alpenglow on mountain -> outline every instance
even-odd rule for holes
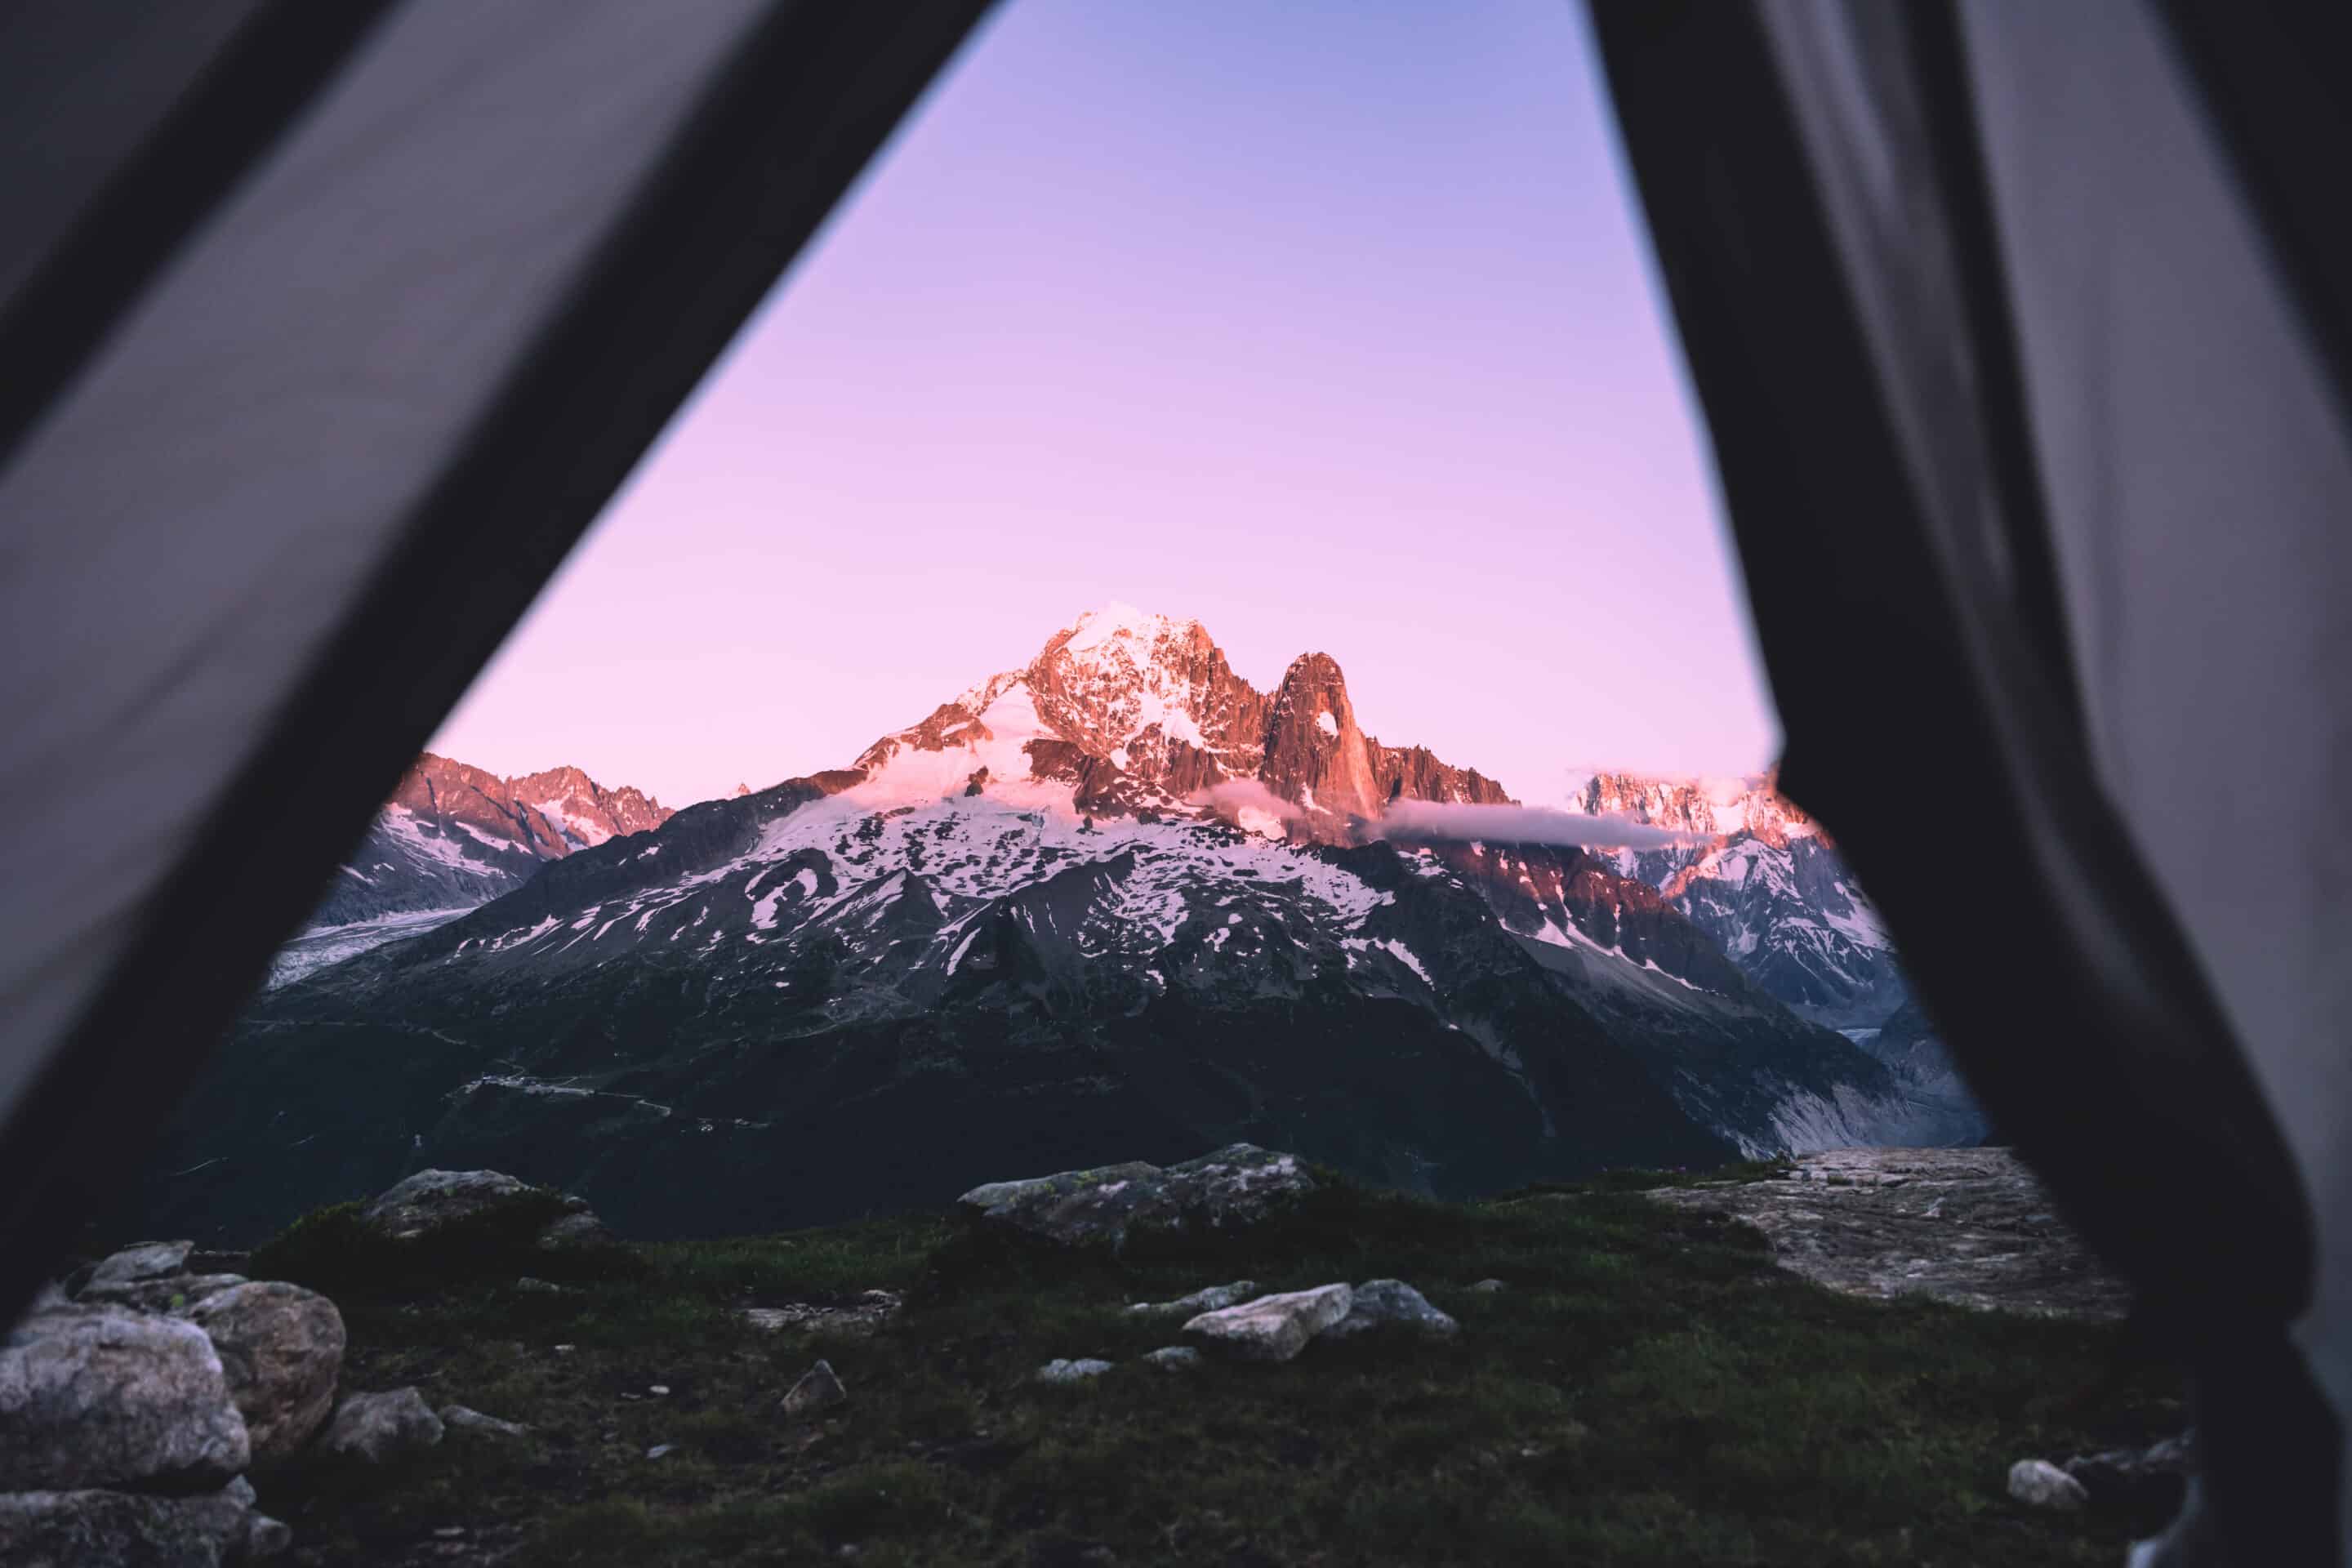
[[[268,983],[273,986],[391,939],[432,928],[520,885],[541,863],[661,826],[672,812],[632,787],[605,788],[575,767],[564,766],[508,779],[428,752],[409,768],[298,937],[280,952]]]
[[[686,808],[636,831],[575,847],[470,912],[318,969],[260,997],[188,1110],[144,1197],[154,1222],[221,1237],[251,1237],[314,1204],[379,1189],[414,1168],[491,1166],[580,1193],[618,1226],[649,1234],[748,1232],[942,1201],[981,1181],[1121,1160],[1176,1161],[1235,1140],[1290,1149],[1382,1183],[1454,1196],[1630,1164],[1685,1166],[1781,1149],[1926,1141],[1914,1086],[1840,1032],[1799,1016],[1621,852],[1446,833],[1448,810],[1514,820],[1503,785],[1474,770],[1363,733],[1337,661],[1307,653],[1267,692],[1238,676],[1201,625],[1113,606],[1056,633],[1024,668],[991,676],[838,770]]]

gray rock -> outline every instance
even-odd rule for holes
[[[246,1423],[233,1404],[219,1356],[202,1329],[179,1320],[131,1313],[111,1306],[73,1306],[28,1317],[0,1347],[0,1487],[37,1491],[123,1486],[198,1489],[220,1485],[247,1468],[251,1450]]]
[[[110,1287],[185,1272],[185,1262],[194,1244],[188,1240],[139,1242],[114,1253],[97,1265],[84,1289],[85,1293],[92,1287]]]
[[[787,1415],[800,1415],[844,1404],[847,1398],[846,1390],[826,1361],[819,1360],[790,1389],[781,1404]]]
[[[1195,1371],[1202,1364],[1202,1358],[1199,1351],[1188,1346],[1171,1346],[1160,1348],[1146,1353],[1141,1359],[1146,1363],[1170,1373]]]
[[[1790,1177],[1708,1189],[1662,1189],[1645,1194],[1655,1203],[1728,1215],[1759,1230],[1769,1240],[1778,1266],[1834,1290],[1872,1299],[1920,1295],[1981,1309],[2095,1320],[2122,1319],[2131,1294],[2063,1224],[2053,1223],[2041,1184],[2012,1152],[1997,1147],[1844,1149],[1802,1155],[1790,1167]],[[1923,1234],[1931,1227],[1934,1246],[1923,1248]],[[1932,1210],[1936,1225],[1920,1225]]]
[[[460,1405],[449,1404],[441,1408],[437,1414],[446,1431],[467,1436],[500,1440],[518,1440],[527,1438],[531,1431],[529,1426],[486,1415]]]
[[[1136,1302],[1127,1310],[1131,1313],[1144,1315],[1191,1315],[1222,1309],[1253,1298],[1260,1289],[1255,1281],[1244,1279],[1221,1286],[1209,1287],[1168,1302]]]
[[[1133,1235],[1160,1231],[1246,1228],[1287,1207],[1314,1188],[1314,1181],[1296,1156],[1238,1143],[1165,1169],[1139,1162],[977,1186],[958,1199],[959,1211],[968,1221],[1000,1233],[1055,1246],[1118,1253]]]
[[[870,1334],[892,1319],[901,1308],[901,1297],[883,1289],[867,1289],[855,1304],[788,1303],[780,1307],[751,1307],[737,1309],[737,1315],[751,1326],[767,1331],[795,1331],[840,1334]]]
[[[334,1457],[376,1465],[389,1464],[441,1443],[446,1427],[414,1386],[389,1392],[348,1394],[337,1405],[317,1445],[320,1450]]]
[[[2008,1473],[2007,1486],[2010,1496],[2029,1506],[2063,1510],[2079,1510],[2088,1499],[2084,1484],[2054,1465],[2037,1458],[2017,1461]]]
[[[347,1340],[339,1309],[328,1298],[289,1282],[245,1283],[207,1297],[190,1309],[187,1316],[208,1335],[219,1355],[231,1396],[247,1424],[254,1466],[267,1467],[289,1459],[315,1436],[331,1415]]]
[[[597,1250],[616,1247],[621,1244],[594,1214],[587,1210],[583,1200],[567,1197],[567,1202],[579,1205],[577,1209],[554,1220],[538,1234],[536,1245],[542,1251]]]
[[[289,1525],[270,1516],[256,1511],[247,1514],[243,1557],[247,1561],[257,1561],[278,1555],[290,1547],[293,1532]]]
[[[658,1460],[675,1451],[676,1445],[664,1443],[649,1447],[645,1452],[645,1458],[650,1461]]]
[[[117,1305],[142,1311],[163,1313],[184,1313],[187,1308],[213,1295],[247,1282],[245,1276],[234,1274],[179,1274],[144,1279],[85,1287],[79,1299],[83,1303]]]
[[[1496,1294],[1503,1292],[1508,1289],[1506,1282],[1498,1279],[1490,1278],[1478,1280],[1465,1289],[1472,1294]]]
[[[1269,1296],[1194,1317],[1183,1325],[1183,1335],[1211,1352],[1239,1360],[1284,1363],[1295,1357],[1313,1337],[1346,1317],[1352,1306],[1352,1289],[1347,1284],[1331,1284],[1306,1290]]]
[[[370,1202],[361,1212],[361,1220],[391,1240],[426,1240],[452,1226],[552,1197],[566,1210],[538,1231],[534,1245],[541,1250],[571,1250],[615,1244],[583,1200],[569,1194],[552,1194],[503,1173],[486,1170],[453,1172],[436,1169],[415,1173]]]
[[[33,1568],[215,1568],[250,1556],[256,1519],[269,1526],[278,1523],[251,1513],[251,1495],[226,1489],[179,1497],[133,1494],[107,1489],[83,1489],[0,1493],[0,1562]]]
[[[1057,1384],[1068,1384],[1087,1381],[1111,1370],[1112,1363],[1092,1358],[1056,1359],[1039,1368],[1034,1375],[1037,1382]]]
[[[1435,1337],[1454,1336],[1459,1331],[1458,1321],[1432,1304],[1417,1289],[1400,1280],[1384,1279],[1363,1282],[1354,1288],[1349,1314],[1324,1331],[1326,1338],[1341,1339],[1377,1330],[1402,1330]]]

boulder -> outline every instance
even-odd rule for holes
[[[583,1199],[538,1187],[503,1173],[487,1170],[455,1172],[434,1169],[413,1173],[370,1202],[360,1213],[361,1222],[390,1240],[416,1241],[433,1238],[452,1226],[553,1202],[562,1209],[538,1230],[533,1244],[541,1250],[568,1250],[616,1245]]]
[[[246,1423],[232,1401],[220,1358],[203,1329],[177,1319],[135,1314],[111,1306],[76,1306],[43,1311],[21,1322],[0,1347],[0,1488],[47,1491],[128,1486],[181,1490],[219,1486],[247,1468],[251,1450]]]
[[[529,1436],[530,1428],[523,1425],[492,1416],[457,1404],[443,1406],[437,1414],[446,1432],[465,1436],[507,1441],[521,1440]]]
[[[826,1361],[819,1360],[795,1383],[783,1398],[781,1405],[786,1414],[796,1415],[843,1404],[848,1399],[845,1389]]]
[[[253,1512],[250,1489],[226,1489],[188,1496],[157,1496],[94,1489],[0,1493],[0,1562],[40,1568],[212,1568],[281,1550],[291,1534],[283,1524]]]
[[[349,1394],[337,1405],[317,1445],[320,1451],[332,1456],[375,1465],[387,1464],[439,1444],[446,1428],[415,1387],[388,1392]]]
[[[1198,1369],[1203,1361],[1200,1352],[1189,1346],[1170,1346],[1157,1349],[1146,1353],[1141,1359],[1148,1363],[1170,1373],[1190,1372]]]
[[[1055,1384],[1069,1384],[1088,1381],[1110,1370],[1113,1363],[1095,1358],[1055,1359],[1039,1369],[1034,1375],[1037,1382]]]
[[[2030,1506],[2062,1510],[2080,1510],[2088,1497],[2083,1483],[2045,1459],[2031,1458],[2018,1461],[2009,1471],[2006,1488],[2012,1498]]]
[[[1328,1338],[1341,1339],[1377,1330],[1402,1330],[1435,1337],[1448,1337],[1459,1332],[1458,1321],[1432,1304],[1416,1289],[1400,1280],[1384,1279],[1363,1282],[1354,1288],[1349,1314],[1323,1331]]]
[[[97,1265],[83,1289],[86,1295],[91,1287],[106,1288],[185,1272],[187,1257],[194,1249],[194,1242],[187,1240],[140,1242],[113,1253]]]
[[[293,1283],[272,1281],[241,1284],[205,1298],[188,1310],[188,1317],[208,1335],[219,1354],[231,1395],[247,1425],[254,1465],[268,1466],[291,1458],[323,1426],[331,1412],[346,1341],[343,1321],[332,1300]]]
[[[1249,1299],[1257,1293],[1258,1286],[1255,1280],[1238,1280],[1226,1285],[1209,1287],[1175,1300],[1164,1302],[1137,1302],[1127,1309],[1130,1313],[1155,1316],[1192,1315],[1230,1306]]]
[[[247,1282],[246,1276],[220,1272],[216,1274],[178,1274],[130,1281],[86,1286],[79,1299],[84,1303],[117,1305],[145,1312],[180,1313],[206,1298]]]
[[[1306,1290],[1268,1296],[1194,1317],[1182,1326],[1185,1337],[1209,1352],[1237,1360],[1280,1363],[1292,1359],[1318,1334],[1345,1318],[1352,1307],[1352,1289],[1347,1284],[1331,1284]]]
[[[957,1206],[967,1220],[988,1230],[1060,1247],[1117,1253],[1136,1235],[1158,1231],[1246,1228],[1287,1207],[1314,1188],[1314,1180],[1296,1156],[1239,1143],[1165,1169],[1139,1162],[987,1184],[962,1194]]]

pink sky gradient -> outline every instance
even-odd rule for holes
[[[1013,0],[968,48],[677,419],[436,739],[434,750],[508,774],[569,762],[677,805],[836,765],[991,672],[1025,663],[1054,630],[1112,599],[1202,621],[1243,676],[1266,688],[1305,650],[1337,658],[1367,731],[1489,773],[1528,802],[1555,801],[1576,765],[1727,773],[1762,767],[1778,743],[1694,415],[1635,219],[1579,10],[1555,0],[1386,7]]]

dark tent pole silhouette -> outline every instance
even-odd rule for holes
[[[2352,584],[2352,451],[2329,363],[2347,275],[2323,266],[2342,223],[2273,223],[2326,202],[2315,144],[2282,132],[2329,121],[2308,90],[2327,73],[2252,58],[2242,40],[2291,37],[2259,8],[1595,3],[1594,17],[1628,152],[1709,430],[1788,745],[1781,783],[1838,837],[1902,942],[1919,988],[1997,1124],[2030,1158],[2084,1235],[2123,1272],[2196,1384],[2204,1483],[2164,1562],[2202,1562],[2201,1531],[2270,1563],[2339,1560],[2345,1239],[2329,1220],[2346,1184],[2332,1133],[2347,1095],[2341,952],[2347,911],[2338,799],[2352,692],[2343,595]],[[2318,816],[2292,832],[2228,819],[2231,769]],[[1971,822],[1994,861],[1958,874],[1920,819]],[[2241,496],[2233,516],[2180,505],[2215,474]],[[2182,659],[2167,639],[2199,618],[2223,633]],[[2301,79],[2305,103],[2248,111],[2242,100]],[[2233,866],[2210,851],[2233,828],[2268,842]],[[2198,329],[2218,317],[2235,336],[2225,356]]]

